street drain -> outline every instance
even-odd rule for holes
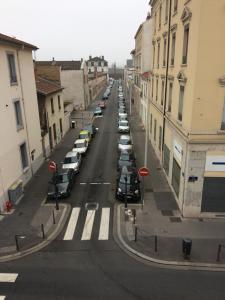
[[[94,202],[90,202],[85,204],[85,209],[88,210],[98,210],[99,204]]]

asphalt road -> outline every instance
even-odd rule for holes
[[[206,272],[187,270],[178,270],[162,268],[145,264],[136,260],[121,250],[113,238],[113,210],[115,186],[117,147],[116,142],[118,137],[116,131],[117,106],[116,99],[117,91],[115,85],[103,118],[96,119],[96,124],[99,130],[83,162],[80,174],[76,177],[76,184],[71,195],[68,200],[73,208],[80,208],[79,213],[73,235],[70,240],[64,240],[65,234],[70,226],[68,221],[59,237],[47,247],[41,251],[19,260],[1,264],[0,273],[15,273],[19,275],[14,282],[0,283],[0,295],[6,295],[6,299],[24,300],[81,299],[99,300],[103,299],[112,300],[154,299],[167,300],[179,299],[187,300],[212,299],[221,300],[225,298],[225,274],[218,272]],[[106,240],[99,240],[99,232],[101,225],[102,208],[108,208],[109,213],[109,231]],[[88,209],[85,203],[96,203],[98,207],[94,214],[87,219]],[[85,227],[89,228],[90,237],[86,240],[81,240]],[[89,226],[92,221],[91,231]]]

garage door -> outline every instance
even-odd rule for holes
[[[225,212],[225,178],[223,177],[205,177],[204,180],[203,188],[202,203],[201,211],[204,212]]]

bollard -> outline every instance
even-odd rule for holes
[[[18,239],[18,235],[15,235],[16,249],[18,252],[19,250],[19,246]]]
[[[220,243],[218,246],[217,256],[217,260],[215,261],[219,262],[220,261],[220,257],[222,246]]]
[[[53,220],[53,224],[56,224],[54,211],[53,209],[52,214]]]
[[[157,235],[154,236],[155,246],[155,252],[157,252],[158,248],[158,242]]]
[[[134,241],[137,242],[137,226],[134,227],[135,230],[134,235],[135,233],[135,237]]]
[[[43,239],[45,239],[44,225],[42,223],[41,225],[42,235]]]
[[[192,246],[192,240],[187,238],[185,239],[183,239],[182,244],[182,249],[184,256],[185,259],[188,259],[190,257]]]
[[[136,209],[134,209],[133,212],[133,224],[137,223],[136,222]]]

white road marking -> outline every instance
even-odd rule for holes
[[[99,185],[103,183],[98,182],[94,182],[89,184],[94,185]]]
[[[86,185],[88,183],[80,183],[80,185]]]
[[[99,238],[97,239],[102,240],[108,240],[109,230],[110,211],[110,208],[102,208],[101,221],[100,225]]]
[[[90,240],[91,236],[92,230],[95,214],[95,210],[88,210],[85,223],[82,236],[81,240]]]
[[[103,183],[103,185],[110,185],[112,183],[108,182],[104,182],[106,183]]]
[[[18,276],[18,274],[16,273],[0,273],[0,282],[15,282]]]
[[[64,236],[64,240],[72,240],[73,238],[73,237],[75,230],[76,226],[80,211],[80,207],[77,207],[73,208],[69,222],[67,228],[66,232]]]
[[[0,300],[5,300],[6,298],[6,296],[0,296]]]

